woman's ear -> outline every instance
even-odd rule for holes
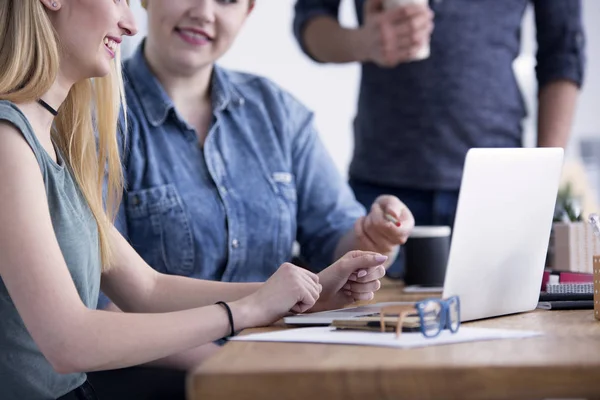
[[[54,11],[58,11],[61,7],[61,4],[59,0],[40,0],[43,5],[50,10]]]
[[[255,0],[249,0],[249,5],[248,14],[250,14],[253,10],[255,6]]]

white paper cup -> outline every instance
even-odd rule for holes
[[[402,7],[414,4],[423,5],[428,5],[428,0],[384,0],[384,8],[387,10],[399,7]],[[415,57],[410,60],[414,61],[427,59],[430,55],[430,45],[428,41],[418,52]]]

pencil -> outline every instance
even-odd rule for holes
[[[387,213],[385,213],[384,216],[386,220],[392,223],[398,227],[402,226],[401,225],[401,224],[396,218],[391,215]]]

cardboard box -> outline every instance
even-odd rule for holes
[[[566,271],[588,273],[593,273],[594,269],[593,267],[594,255],[600,254],[600,239],[593,235],[592,227],[588,223],[582,222],[574,222],[572,223],[554,223],[553,225],[548,256],[548,266],[554,270],[559,271]]]

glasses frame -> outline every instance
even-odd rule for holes
[[[398,314],[398,318],[395,331],[396,338],[399,338],[402,332],[403,321],[407,316],[416,312],[419,318],[419,325],[420,331],[426,338],[433,338],[438,336],[446,327],[451,333],[455,333],[459,330],[460,324],[460,300],[458,296],[453,296],[446,299],[432,298],[419,301],[411,305],[392,306],[384,307],[380,310],[380,324],[381,332],[385,332],[385,318],[386,314]],[[432,303],[440,305],[440,319],[437,330],[428,332],[425,328],[426,319],[426,306]],[[450,315],[450,311],[455,301],[456,303],[458,321],[455,328],[452,327]]]

